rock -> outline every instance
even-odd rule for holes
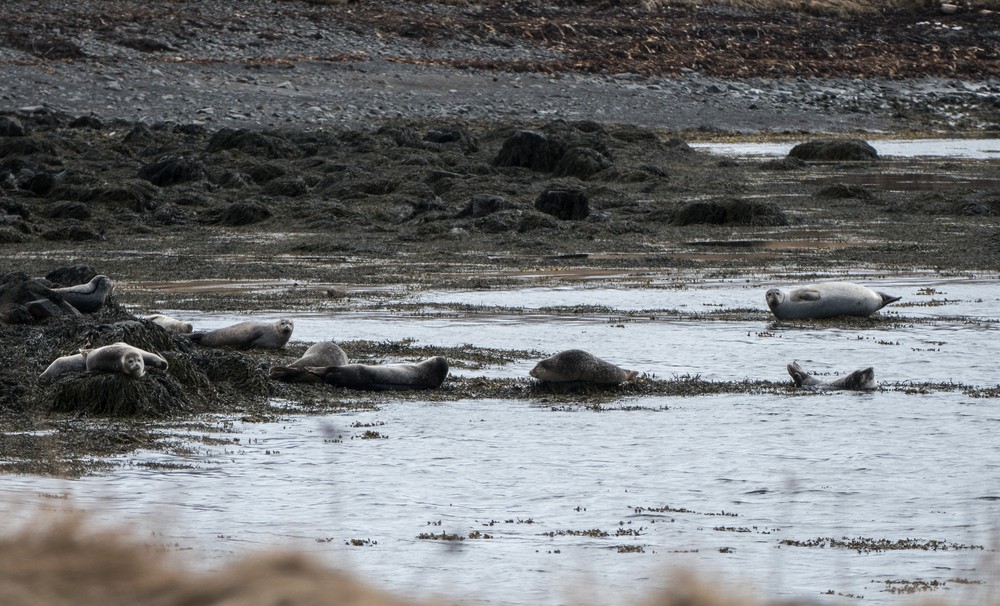
[[[584,190],[572,188],[565,189],[549,189],[541,193],[535,203],[535,208],[540,211],[562,220],[580,220],[586,218],[589,214],[589,202]]]
[[[548,172],[554,170],[566,150],[565,144],[536,131],[519,130],[505,140],[494,161],[495,166],[507,166],[522,167],[541,172]]]
[[[206,212],[204,222],[230,226],[240,226],[252,224],[263,221],[271,216],[270,210],[260,204],[252,203],[236,202],[222,209],[213,209]]]
[[[480,218],[495,212],[502,210],[507,206],[504,198],[499,196],[484,194],[474,195],[466,207],[456,215],[456,218],[470,217],[475,218]]]
[[[12,116],[0,116],[0,136],[9,137],[20,137],[26,135],[26,130],[20,120]]]
[[[601,153],[593,149],[585,147],[574,147],[565,152],[554,169],[554,177],[576,177],[585,180],[611,166],[611,161]]]
[[[826,161],[830,162],[853,161],[872,161],[878,159],[878,154],[874,147],[861,139],[825,139],[810,141],[796,145],[788,152],[788,157],[806,161]]]
[[[685,203],[674,215],[672,223],[681,226],[696,224],[776,226],[788,225],[788,221],[783,210],[773,203],[735,199],[726,200],[697,201]]]
[[[207,175],[206,166],[200,160],[184,156],[176,156],[170,155],[145,166],[138,171],[138,176],[157,186],[164,187],[204,179]]]
[[[956,13],[958,10],[958,5],[950,3],[941,3],[940,6],[940,12],[943,14],[948,14],[948,15]]]

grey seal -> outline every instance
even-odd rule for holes
[[[144,318],[163,328],[169,332],[177,334],[188,334],[193,331],[193,327],[191,323],[182,321],[163,314],[153,314]]]
[[[307,367],[308,371],[319,377],[326,383],[334,386],[352,389],[374,391],[432,389],[438,388],[444,381],[450,368],[445,357],[437,356],[412,364],[396,364],[374,365],[351,364],[338,366],[316,367]]]
[[[529,374],[540,381],[552,383],[567,383],[576,382],[603,385],[616,385],[634,379],[638,375],[638,371],[626,370],[599,358],[585,351],[577,349],[569,349],[539,361]]]
[[[85,357],[87,371],[118,372],[137,378],[144,376],[146,367],[164,370],[168,369],[168,362],[158,354],[146,351],[124,342],[117,342],[109,345],[87,350],[82,350],[81,354]]]
[[[829,382],[822,381],[806,373],[798,363],[794,361],[786,367],[796,387],[809,387],[824,390],[845,390],[864,391],[877,389],[878,385],[874,377],[874,371],[872,367],[854,371],[849,374]]]
[[[66,374],[76,372],[83,372],[87,370],[86,357],[84,353],[78,353],[59,357],[51,363],[39,377],[39,381],[53,381]]]
[[[348,361],[347,355],[339,346],[332,342],[320,342],[312,345],[305,352],[303,356],[286,366],[270,366],[268,375],[270,379],[288,382],[323,382],[322,378],[306,370],[307,367],[329,367],[346,365]]]
[[[231,347],[243,349],[257,348],[262,349],[280,349],[288,342],[295,326],[291,320],[281,319],[274,322],[248,321],[210,331],[190,334],[190,338],[196,343],[209,347]]]
[[[888,295],[854,283],[844,282],[828,282],[803,286],[786,291],[776,288],[769,289],[766,293],[765,298],[768,306],[778,320],[817,319],[841,316],[850,316],[867,317],[891,303],[898,301],[901,297]]]
[[[113,283],[106,275],[97,275],[87,283],[68,287],[51,289],[62,297],[64,301],[83,313],[95,313],[103,307],[108,295],[113,291]]]

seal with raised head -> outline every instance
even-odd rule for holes
[[[281,319],[274,322],[248,321],[210,331],[190,334],[192,341],[201,345],[209,347],[230,347],[242,349],[258,348],[263,349],[280,349],[287,343],[290,338],[294,328],[293,322],[286,319]]]
[[[86,357],[84,353],[78,353],[59,357],[51,363],[39,377],[39,381],[53,381],[62,376],[69,373],[80,372],[84,372],[87,370],[86,361]]]
[[[352,364],[322,367],[306,367],[308,371],[319,377],[326,383],[334,386],[360,390],[376,391],[399,390],[424,390],[438,388],[444,382],[449,370],[448,362],[444,357],[436,356],[417,363],[374,365]]]
[[[157,354],[146,351],[124,342],[117,342],[112,344],[88,350],[82,350],[81,354],[85,357],[87,371],[118,372],[137,378],[144,376],[146,368],[154,368],[160,370],[166,370],[169,362]]]
[[[269,379],[287,382],[323,382],[322,378],[308,371],[306,367],[325,367],[346,365],[348,361],[347,355],[339,346],[332,342],[320,342],[312,345],[305,352],[303,356],[286,366],[273,366],[269,368]]]
[[[176,334],[188,334],[193,331],[193,327],[191,323],[182,321],[163,314],[153,314],[144,318],[163,328],[167,331]]]
[[[86,283],[67,287],[51,289],[61,295],[64,301],[83,313],[95,313],[103,307],[108,295],[113,291],[113,283],[107,276],[97,275]]]
[[[776,288],[769,289],[766,293],[765,298],[768,306],[778,320],[817,319],[841,316],[850,316],[867,317],[891,303],[898,301],[901,297],[891,296],[854,283],[844,282],[827,282],[794,288],[786,291]]]
[[[873,367],[857,370],[831,381],[822,381],[806,373],[798,363],[794,361],[786,367],[796,387],[808,387],[823,390],[845,390],[864,391],[877,389],[878,385],[874,377]]]
[[[577,349],[569,349],[539,361],[529,374],[540,381],[551,383],[587,383],[601,385],[616,385],[634,379],[638,375],[638,371],[626,370],[599,358],[585,351]]]

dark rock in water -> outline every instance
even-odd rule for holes
[[[57,287],[68,287],[87,283],[99,274],[93,267],[85,264],[76,264],[70,267],[66,267],[58,268],[49,272],[44,278]]]
[[[506,205],[504,198],[499,196],[484,194],[474,195],[466,207],[456,215],[456,218],[470,217],[475,218],[480,218],[490,214],[504,209]]]
[[[871,161],[878,159],[878,154],[874,147],[862,140],[858,139],[839,140],[835,139],[809,141],[796,145],[789,152],[789,157],[805,161]]]
[[[204,222],[229,226],[240,226],[252,224],[263,221],[271,216],[271,211],[267,208],[259,204],[252,203],[236,202],[222,209],[213,209],[205,212]]]
[[[26,130],[23,124],[16,117],[10,116],[0,116],[0,136],[7,137],[20,137],[26,135]]]
[[[789,157],[779,159],[769,160],[761,163],[759,167],[761,170],[784,171],[797,170],[805,168],[807,165],[804,161],[799,158]]]
[[[138,176],[158,186],[162,187],[204,179],[207,175],[207,170],[204,164],[198,159],[182,156],[167,156],[151,164],[146,165],[139,170]]]
[[[31,136],[24,136],[22,137],[8,137],[0,138],[0,158],[10,156],[28,156],[39,155],[56,156],[56,148],[49,142],[37,139]]]
[[[568,189],[551,189],[541,192],[535,203],[535,208],[540,211],[562,220],[580,220],[585,218],[590,214],[588,198],[583,190],[572,188]]]
[[[554,168],[554,177],[575,177],[584,180],[610,167],[612,162],[598,151],[587,147],[573,147],[565,153]]]
[[[566,151],[566,146],[562,141],[551,138],[544,134],[533,131],[519,130],[506,139],[494,162],[495,166],[505,166],[522,167],[541,172],[549,172],[554,170]]]
[[[840,199],[851,199],[870,200],[874,198],[873,194],[866,188],[862,186],[853,184],[834,184],[823,188],[817,192],[816,196],[821,198]]]
[[[735,199],[725,200],[701,201],[689,202],[676,212],[673,218],[673,224],[681,226],[696,224],[709,224],[724,225],[728,224],[766,226],[781,226],[789,224],[783,209],[772,203]]]

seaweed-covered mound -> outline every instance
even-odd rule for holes
[[[161,418],[222,408],[238,408],[243,403],[262,402],[269,394],[269,385],[263,369],[268,362],[259,362],[243,353],[195,348],[185,336],[172,334],[151,321],[137,318],[111,298],[99,313],[85,316],[58,316],[34,325],[17,324],[8,326],[0,335],[0,404],[0,412],[71,412],[107,416],[130,416]],[[143,350],[157,354],[169,362],[165,371],[147,366],[143,377],[135,378],[120,374],[91,371],[69,371],[49,381],[39,380],[41,374],[56,358],[122,341]]]

